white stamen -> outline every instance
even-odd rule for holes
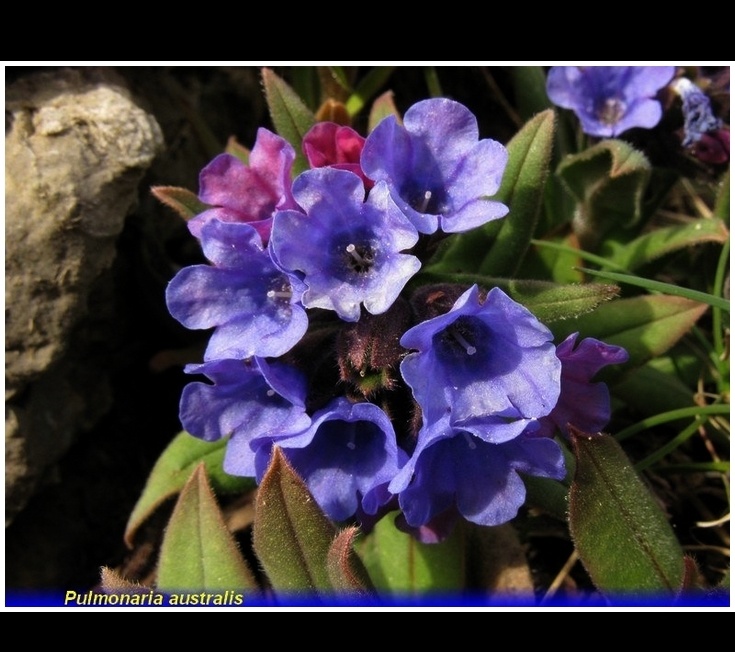
[[[351,450],[355,450],[356,446],[356,445],[354,442],[350,441],[348,442],[347,443],[347,447]]]
[[[421,213],[425,212],[427,208],[432,195],[431,191],[427,190],[424,195],[423,203],[421,205],[419,211]]]
[[[463,433],[468,445],[471,450],[476,450],[477,446],[476,442],[474,441],[474,437],[467,432]]]
[[[476,347],[472,346],[460,333],[455,330],[452,333],[453,337],[464,347],[467,354],[471,356],[475,354],[477,351]]]
[[[266,393],[268,397],[271,397],[275,395],[275,391],[272,389],[268,389]]]
[[[280,298],[291,298],[291,292],[285,291],[280,291],[270,290],[265,294],[269,299]]]
[[[356,246],[352,243],[346,246],[346,250],[358,264],[366,264],[365,260],[356,250]]]

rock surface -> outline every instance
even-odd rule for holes
[[[91,335],[97,324],[114,320],[110,270],[126,216],[137,203],[139,180],[163,146],[163,136],[156,119],[133,101],[123,78],[110,69],[88,68],[41,72],[20,79],[6,89],[6,211],[5,216],[6,336],[6,526],[19,513],[46,474],[82,431],[89,429],[110,406],[109,380],[98,358],[109,342]]]

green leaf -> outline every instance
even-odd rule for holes
[[[136,532],[141,525],[160,505],[180,492],[199,463],[203,461],[207,473],[217,493],[222,494],[229,494],[241,492],[254,488],[255,484],[253,479],[233,476],[224,472],[222,467],[227,441],[226,437],[215,442],[206,442],[193,436],[186,432],[180,432],[159,457],[150,474],[143,491],[129,518],[124,535],[124,542],[132,549]]]
[[[368,119],[368,134],[385,118],[392,115],[396,117],[398,124],[402,124],[402,118],[395,104],[393,91],[389,90],[382,94],[373,102]]]
[[[266,100],[276,132],[291,144],[296,152],[296,158],[293,169],[294,175],[308,169],[308,164],[302,150],[302,142],[305,135],[315,122],[315,117],[299,96],[285,81],[269,68],[262,68],[262,76]]]
[[[195,193],[185,188],[169,186],[155,186],[151,188],[151,193],[160,201],[174,210],[187,221],[211,207],[200,201]]]
[[[430,271],[422,272],[421,280],[442,283],[451,283],[469,286],[475,283],[488,291],[494,287],[499,287],[514,300],[529,309],[541,321],[545,323],[571,318],[593,310],[601,304],[618,296],[619,288],[613,285],[591,283],[568,285],[545,281],[488,277],[477,274],[438,272]]]
[[[164,592],[185,591],[196,591],[255,590],[257,585],[225,523],[215,497],[207,481],[204,463],[199,463],[180,495],[164,534],[157,571],[157,589]]]
[[[578,331],[582,337],[593,337],[610,344],[621,346],[631,355],[627,367],[639,366],[651,359],[662,354],[675,344],[697,321],[707,310],[707,305],[678,297],[659,295],[651,295],[617,300],[602,304],[592,312],[570,319],[549,324],[558,341]]]
[[[278,447],[274,447],[271,462],[261,482],[256,498],[256,506],[253,534],[254,549],[272,585],[278,594],[290,594],[327,595],[334,592],[327,564],[327,558],[337,532],[333,523],[323,514],[301,478],[297,475]]]
[[[513,84],[515,100],[521,119],[528,120],[536,114],[552,107],[546,91],[546,74],[542,66],[511,66],[508,70]]]
[[[231,136],[228,140],[226,145],[225,152],[237,158],[246,165],[248,165],[251,151],[239,142],[235,136]]]
[[[469,232],[452,236],[434,266],[445,271],[479,272],[483,274],[500,276],[513,275],[520,265],[532,238],[542,202],[544,186],[548,173],[554,134],[554,114],[552,110],[547,110],[531,119],[511,140],[507,146],[509,157],[499,192],[491,199],[508,204],[510,211],[508,215]]]
[[[397,596],[423,595],[433,592],[455,592],[463,589],[465,578],[464,535],[461,528],[457,528],[453,534],[444,542],[435,544],[425,544],[418,541],[412,536],[397,529],[394,523],[395,512],[387,515],[378,522],[373,531],[364,537],[360,543],[359,552],[373,582],[379,591],[385,591]]]
[[[586,268],[580,268],[580,271],[590,275],[599,277],[644,288],[650,291],[661,292],[666,294],[685,298],[713,306],[723,310],[729,311],[729,300],[713,295],[683,287],[631,275],[612,272],[591,270]]]
[[[374,67],[359,81],[353,93],[346,101],[346,107],[349,115],[354,117],[363,108],[370,98],[374,96],[387,81],[396,67],[388,66],[386,67]]]
[[[698,219],[687,224],[660,228],[639,237],[617,250],[610,260],[614,265],[632,271],[661,257],[672,252],[708,242],[724,243],[729,236],[727,229],[722,221],[717,219]]]
[[[501,186],[495,198],[509,206],[510,212],[499,224],[499,232],[480,266],[480,272],[493,275],[512,275],[518,270],[528,249],[536,227],[544,196],[544,190],[549,171],[555,131],[555,115],[552,109],[547,109],[527,122],[508,144],[509,159]],[[494,225],[487,227],[495,229]]]
[[[594,250],[609,230],[621,227],[630,227],[638,221],[642,214],[643,198],[651,173],[651,165],[643,154],[624,141],[608,138],[578,154],[566,156],[557,168],[557,174],[577,203],[573,227],[584,249]]]
[[[611,387],[611,394],[626,405],[626,409],[633,414],[648,415],[652,416],[692,406],[693,398],[693,392],[691,388],[675,376],[656,367],[656,363],[662,359],[658,358],[642,366],[627,373]]]
[[[666,517],[631,465],[620,445],[609,435],[589,435],[572,429],[571,439],[577,462],[576,471],[570,494],[569,523],[575,546],[581,560],[597,588],[611,600],[624,594],[644,597],[658,594],[671,595],[673,601],[683,585],[685,573],[684,554]]]
[[[715,218],[721,219],[725,224],[729,225],[730,217],[730,169],[724,174],[720,184],[720,189],[716,198],[713,214]]]
[[[355,527],[349,527],[339,532],[329,549],[327,557],[327,567],[332,586],[342,595],[346,595],[367,597],[375,595],[375,590],[365,567],[353,547],[359,528]]]

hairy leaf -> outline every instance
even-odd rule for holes
[[[348,527],[338,533],[329,549],[327,557],[327,567],[330,579],[334,588],[343,595],[361,597],[375,596],[375,589],[364,565],[354,549],[354,542],[360,530],[356,527]]]
[[[226,526],[215,497],[208,483],[204,463],[199,463],[180,494],[162,541],[157,573],[157,588],[163,592],[184,591],[223,591],[227,590],[252,591],[258,587],[253,576]]]
[[[143,491],[128,520],[124,536],[125,543],[132,549],[136,532],[141,525],[160,505],[180,492],[199,463],[204,463],[207,474],[216,492],[220,494],[231,494],[248,490],[255,487],[254,479],[237,477],[225,473],[222,468],[227,439],[222,439],[215,442],[206,442],[195,437],[186,432],[180,432],[159,457],[150,474]]]
[[[594,337],[607,343],[624,347],[630,355],[628,367],[638,366],[665,352],[687,333],[708,308],[705,304],[678,297],[659,295],[650,295],[616,300],[601,305],[593,311],[571,319],[550,324],[551,329],[559,340],[574,332],[579,332],[582,337]]]
[[[327,564],[327,558],[337,531],[334,525],[323,513],[316,503],[302,479],[297,475],[278,447],[274,447],[271,462],[261,482],[256,499],[256,510],[253,532],[254,549],[271,583],[278,594],[305,595],[314,597],[328,595],[334,591]]]
[[[723,222],[717,219],[700,219],[687,224],[660,228],[637,238],[619,249],[615,253],[609,260],[617,266],[632,271],[669,253],[700,244],[708,242],[724,243],[730,235]]]
[[[673,601],[683,586],[685,572],[683,552],[669,522],[651,494],[636,473],[619,444],[610,435],[590,435],[570,428],[572,442],[577,462],[570,494],[569,523],[576,550],[597,588],[612,600],[623,595],[650,596],[670,595]]]
[[[379,521],[373,531],[362,539],[359,551],[372,580],[378,589],[398,597],[429,595],[433,592],[455,592],[461,590],[464,585],[465,578],[464,535],[459,527],[445,542],[433,544],[425,544],[418,541],[411,535],[398,530],[394,523],[394,514],[389,514]]]
[[[315,118],[313,114],[290,85],[269,68],[262,68],[262,77],[266,100],[276,132],[293,146],[296,152],[296,158],[294,164],[294,175],[308,168],[308,163],[302,151],[302,142],[305,135],[315,122]]]
[[[200,201],[195,193],[187,189],[178,187],[168,186],[155,186],[151,188],[151,192],[157,199],[177,212],[183,218],[187,221],[209,208],[209,206]]]
[[[594,250],[602,239],[610,230],[619,226],[631,226],[641,218],[643,198],[651,173],[651,166],[647,158],[640,152],[624,141],[616,139],[607,139],[577,154],[564,157],[556,172],[577,203],[573,225],[576,234],[585,249]]]

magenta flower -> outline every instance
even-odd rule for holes
[[[256,228],[265,244],[269,240],[273,216],[277,210],[297,208],[290,191],[292,167],[296,153],[287,141],[266,129],[260,128],[247,166],[237,158],[228,154],[219,154],[201,171],[199,179],[200,187],[199,200],[212,207],[188,222],[189,231],[199,239],[203,225],[214,219],[226,222],[246,222]]]
[[[312,127],[304,137],[302,144],[303,151],[311,168],[330,167],[347,170],[356,174],[362,178],[366,190],[370,189],[375,184],[364,173],[360,165],[360,158],[366,139],[349,127],[330,122],[319,122]]]
[[[598,137],[615,137],[632,127],[654,128],[662,118],[662,106],[655,98],[656,94],[671,81],[675,73],[675,66],[591,66],[587,67],[567,66],[557,66],[550,69],[547,78],[547,93],[552,102],[558,106],[573,110],[579,119],[584,133]]]

